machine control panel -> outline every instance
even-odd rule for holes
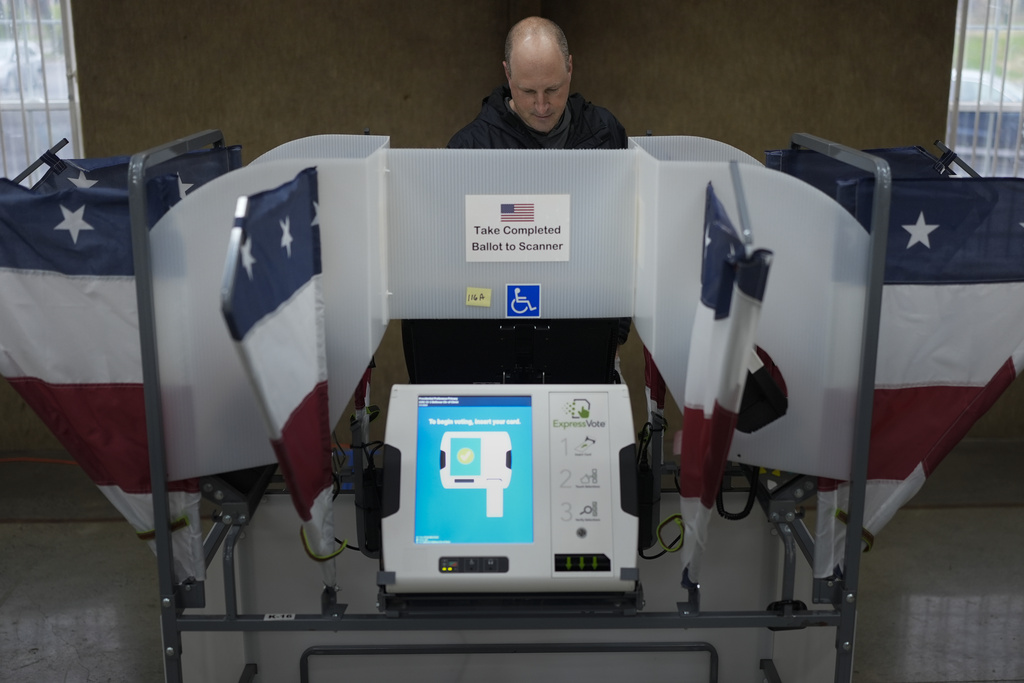
[[[442,557],[439,561],[439,571],[444,574],[463,573],[507,573],[509,569],[509,558],[504,556],[495,557]]]

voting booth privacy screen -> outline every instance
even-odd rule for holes
[[[776,255],[757,340],[777,363],[790,390],[789,413],[749,440],[738,435],[734,448],[742,462],[838,478],[848,476],[866,272],[867,236],[856,220],[835,203],[800,180],[765,169],[726,145],[637,139],[628,151],[391,150],[381,138],[372,145],[361,136],[322,136],[310,142],[296,141],[252,164],[210,182],[166,214],[151,232],[161,386],[166,416],[169,475],[178,479],[274,462],[273,451],[263,438],[260,415],[220,317],[216,298],[236,197],[275,187],[311,165],[311,158],[290,157],[313,149],[320,185],[319,224],[321,235],[331,422],[335,424],[392,318],[509,320],[510,304],[535,287],[536,298],[515,308],[543,319],[615,318],[631,316],[674,396],[683,396],[691,326],[698,298],[705,187],[710,181],[729,212],[737,205],[727,160],[730,154],[744,161],[740,168],[756,247],[770,248]],[[473,251],[472,244],[493,239],[483,229],[497,229],[516,250]],[[693,148],[712,160],[677,160]],[[559,249],[519,249],[519,244],[562,245]],[[470,347],[471,340],[452,339],[452,347]],[[519,219],[532,203],[532,221]]]

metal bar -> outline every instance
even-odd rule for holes
[[[959,13],[957,22],[956,65],[956,71],[957,75],[953,85],[954,91],[952,97],[952,109],[948,123],[947,138],[952,141],[954,145],[959,145],[957,134],[959,111],[959,104],[964,58],[965,40],[967,29],[967,15],[969,0],[960,0]]]
[[[650,418],[652,427],[650,441],[650,461],[652,477],[652,510],[660,510],[662,485],[662,479],[665,472],[664,445],[664,439],[667,423],[663,413],[651,410]]]
[[[572,653],[587,654],[607,652],[627,653],[677,652],[681,653],[704,652],[709,653],[709,683],[716,683],[718,679],[718,652],[710,643],[699,641],[686,643],[663,642],[659,643],[532,643],[511,644],[497,643],[461,644],[389,645],[316,646],[305,649],[300,658],[300,683],[309,683],[309,658],[313,656],[337,656],[370,655],[382,656],[399,655],[459,655],[482,654],[557,654]]]
[[[875,156],[807,134],[794,134],[792,144],[804,146],[869,172],[875,177],[870,230],[870,256],[868,270],[868,289],[863,323],[860,375],[854,422],[853,449],[850,477],[849,502],[842,601],[840,605],[841,619],[837,634],[836,682],[847,683],[852,680],[853,653],[856,613],[856,602],[861,554],[861,530],[864,518],[864,505],[870,446],[870,437],[881,301],[884,277],[892,185],[891,171],[887,162]]]
[[[973,168],[964,162],[962,158],[940,140],[936,140],[934,143],[937,148],[944,154],[953,154],[949,164],[955,163],[970,176],[974,178],[978,178],[981,177]],[[1018,148],[1019,146],[1019,137],[1018,139]]]
[[[803,519],[801,518],[794,521],[791,526],[796,541],[807,563],[813,568],[814,560],[813,562],[815,541],[810,533]]]
[[[838,610],[795,610],[789,615],[759,611],[726,611],[684,615],[675,612],[641,613],[632,616],[581,614],[570,615],[476,616],[463,614],[455,616],[414,616],[392,617],[376,614],[344,614],[337,618],[313,614],[297,614],[285,620],[277,619],[267,620],[264,614],[240,614],[234,619],[223,615],[181,615],[178,620],[178,628],[183,632],[216,632],[323,631],[327,632],[380,631],[412,631],[445,630],[451,631],[504,630],[618,629],[623,630],[717,628],[772,628],[789,630],[810,627],[837,627],[842,617]]]
[[[991,5],[986,4],[986,10],[985,27],[983,32],[981,52],[983,58],[987,48],[987,44],[989,36],[989,26],[991,15]],[[975,117],[971,151],[972,157],[972,163],[977,163],[977,142],[981,115],[976,115]],[[980,114],[980,108],[984,77],[984,62],[979,67],[979,87],[977,100],[975,102],[975,110],[976,114]]]
[[[782,578],[781,597],[782,600],[791,602],[794,598],[795,577],[796,565],[796,547],[791,526],[787,523],[776,523],[775,527],[779,534],[784,546],[783,579]]]
[[[15,2],[11,7],[12,21],[12,34],[14,41],[14,54],[16,63],[15,68],[18,75],[18,82],[19,86],[18,91],[21,108],[22,129],[25,141],[25,165],[31,163],[28,140],[28,125],[25,108],[24,85],[24,76],[22,68],[22,60],[18,43],[19,43],[18,25],[19,21],[18,16],[18,6]]]
[[[38,158],[15,178],[11,181],[15,184],[19,184],[32,173],[41,165],[44,163],[45,155]],[[48,154],[53,155],[69,143],[65,137],[61,140],[48,150]]]
[[[1022,141],[1024,141],[1024,133],[1018,125],[1015,137],[1014,155],[1013,166],[1011,172],[1012,177],[1017,177],[1020,170],[1021,155]],[[1024,120],[1024,102],[1023,100],[1017,110],[1018,115]],[[965,5],[967,0],[963,0]],[[1008,37],[1008,43],[1010,42]]]
[[[204,558],[206,567],[209,568],[220,546],[227,534],[229,527],[221,521],[217,520],[204,541]]]
[[[243,669],[239,679],[239,683],[250,683],[255,680],[258,670],[256,663],[247,663]]]
[[[789,521],[796,541],[807,563],[813,570],[814,560],[814,540],[806,526],[803,518],[797,514],[796,507],[797,503],[790,499],[783,501],[774,498],[779,489],[770,493],[758,477],[754,483],[757,500],[763,511],[772,523],[778,523],[769,516],[774,512],[779,515],[779,519]],[[783,502],[788,503],[790,508],[783,514],[779,514],[778,507]],[[783,485],[782,489],[790,488],[792,482]],[[799,479],[806,480],[805,476]],[[790,521],[790,513],[792,513],[792,518]]]
[[[729,164],[738,210],[741,235],[745,245],[749,246],[753,243],[753,239],[747,207],[740,177],[739,164],[736,160],[731,160]]]
[[[760,666],[761,670],[764,675],[765,683],[781,683],[781,679],[777,670],[774,664],[774,661],[770,659],[762,659],[760,662]]]
[[[71,140],[74,156],[78,158],[85,158],[81,127],[81,113],[78,92],[78,77],[72,18],[71,4],[69,0],[62,0],[61,5],[61,11],[62,33],[65,49],[66,79],[67,77],[69,119],[71,127]]]
[[[3,122],[3,107],[0,107],[0,159],[2,159],[3,165],[3,173],[4,177],[8,177],[8,172],[7,168],[8,166],[6,150],[4,129]]]
[[[177,622],[172,546],[162,404],[160,387],[152,270],[145,184],[147,169],[151,166],[189,151],[211,145],[223,144],[223,136],[219,131],[209,130],[133,155],[129,164],[128,181],[132,247],[135,274],[146,421],[154,515],[155,544],[161,611],[160,616],[164,647],[165,681],[182,681],[180,632]]]
[[[234,549],[242,528],[238,526],[232,526],[228,532],[224,547],[222,560],[223,564],[225,608],[226,619],[233,620],[237,617],[237,593],[235,577],[235,562]]]
[[[41,72],[41,83],[43,91],[43,98],[45,105],[47,133],[47,141],[53,141],[52,120],[50,106],[50,99],[47,84],[45,48],[45,41],[43,33],[41,13],[38,2],[35,6],[35,15],[37,34],[39,39]]]
[[[1005,90],[1009,58],[1010,54],[1012,31],[1009,23],[1013,13],[1013,0],[1009,0],[1009,7],[1007,11],[1007,19],[1005,47],[1002,62],[1002,79],[1000,85],[1000,92],[998,110],[995,123],[995,129],[990,139],[992,146],[991,150],[993,161],[992,175],[997,175],[996,167],[1000,146],[1000,135],[1002,130],[1005,99]],[[1020,135],[1020,126],[1018,121],[1016,134]],[[998,26],[996,35],[998,43]]]

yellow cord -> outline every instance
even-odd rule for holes
[[[683,546],[683,539],[685,531],[680,514],[676,513],[668,517],[659,524],[657,528],[657,539],[662,548],[667,552],[678,552]],[[662,536],[664,528],[672,522],[675,522],[679,529],[679,538],[676,542],[675,546],[671,547],[665,544]]]
[[[315,561],[322,562],[335,558],[337,556],[347,548],[347,540],[343,541],[338,549],[328,555],[322,556],[317,554],[310,548],[307,536],[305,532],[304,527],[300,527],[300,535],[303,545],[305,551],[308,556]]]
[[[189,526],[189,519],[187,515],[183,515],[172,521],[170,527],[172,533],[181,529]],[[137,537],[141,540],[145,541],[154,540],[156,536],[155,529],[151,529],[149,530],[136,532]]]

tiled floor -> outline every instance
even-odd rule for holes
[[[863,558],[854,681],[858,683],[965,682],[1024,681],[1024,441],[969,441],[960,445],[942,464],[919,495],[879,535],[874,549]],[[9,461],[27,454],[0,452],[0,682],[162,681],[155,571],[151,553],[76,466]],[[64,458],[62,454],[32,453],[36,456]]]

